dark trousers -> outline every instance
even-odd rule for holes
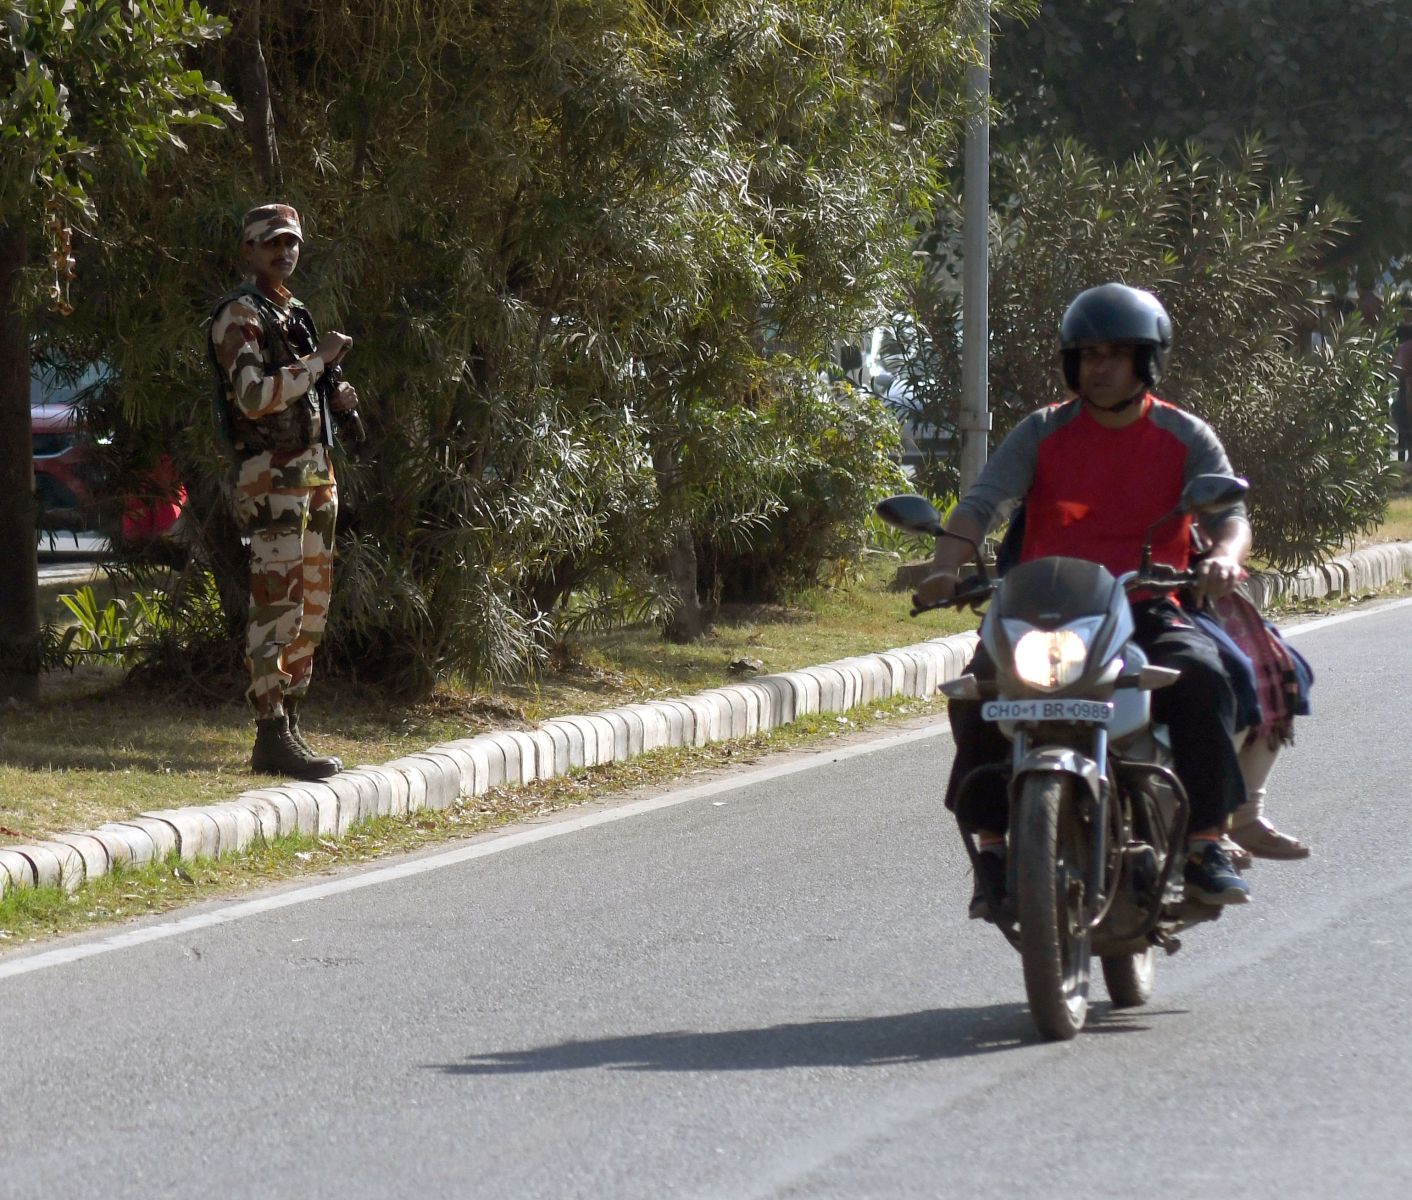
[[[1134,603],[1135,639],[1153,664],[1181,670],[1179,682],[1152,693],[1152,716],[1170,729],[1175,771],[1191,802],[1190,830],[1199,830],[1218,825],[1246,799],[1234,745],[1235,698],[1213,642],[1171,601],[1159,600]],[[995,724],[981,719],[979,702],[951,700],[949,717],[957,748],[946,795],[946,806],[955,812],[963,828],[1004,832],[1009,824],[1006,779],[992,774],[980,777],[957,806],[959,784],[974,767],[1008,761],[1012,745]],[[982,646],[967,669],[981,679],[993,679],[996,669]]]

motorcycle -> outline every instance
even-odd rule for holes
[[[1151,692],[1176,682],[1179,672],[1151,664],[1136,643],[1128,596],[1137,591],[1167,592],[1195,581],[1195,574],[1151,562],[1153,533],[1181,515],[1220,512],[1245,495],[1247,482],[1229,475],[1200,475],[1189,481],[1176,508],[1146,530],[1140,568],[1116,578],[1105,567],[1083,560],[1052,556],[1014,566],[1000,581],[991,577],[979,546],[968,540],[979,573],[959,583],[953,599],[911,610],[913,615],[940,607],[986,608],[979,635],[995,666],[994,681],[964,675],[940,688],[950,698],[982,702],[982,719],[994,722],[1014,746],[1010,762],[977,767],[958,786],[961,797],[985,775],[1000,774],[1007,782],[1010,812],[1005,897],[985,888],[991,919],[1020,954],[1031,1015],[1042,1036],[1060,1041],[1077,1035],[1087,1016],[1092,955],[1097,956],[1114,1007],[1141,1006],[1153,995],[1158,947],[1170,954],[1181,948],[1178,932],[1219,917],[1222,909],[1185,896],[1182,873],[1190,803],[1173,769],[1168,730],[1151,718]],[[887,523],[910,533],[948,537],[932,504],[918,495],[884,499],[876,510]],[[973,866],[980,853],[973,834],[962,831]]]

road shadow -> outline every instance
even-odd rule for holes
[[[763,1071],[807,1067],[862,1068],[972,1057],[1043,1044],[1023,1004],[1003,1004],[979,1007],[938,1009],[863,1018],[829,1018],[750,1029],[653,1032],[477,1054],[452,1064],[428,1064],[428,1068],[450,1075],[488,1075],[600,1069],[635,1071]],[[1113,1010],[1101,1005],[1090,1011],[1090,1030],[1106,1033],[1140,1032],[1147,1027],[1129,1010]]]

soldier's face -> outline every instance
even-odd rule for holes
[[[293,234],[285,233],[263,242],[245,242],[244,255],[247,263],[258,281],[265,284],[283,284],[294,271],[298,263],[300,252],[300,239]]]

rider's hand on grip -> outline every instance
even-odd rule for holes
[[[980,612],[995,590],[994,585],[980,574],[974,574],[960,580],[956,589],[957,607],[969,607],[972,612]]]
[[[951,600],[958,590],[959,573],[955,570],[942,568],[924,578],[912,598],[913,609],[922,610],[937,607]]]
[[[1201,561],[1196,568],[1198,590],[1202,595],[1217,598],[1229,595],[1248,574],[1236,558],[1226,555],[1210,555]]]

